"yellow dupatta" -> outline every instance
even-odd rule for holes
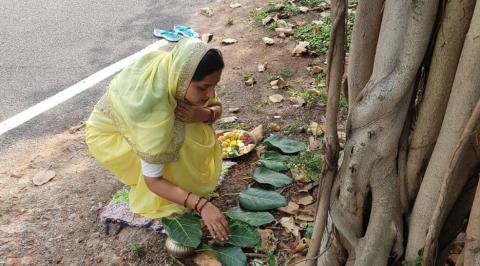
[[[171,52],[156,51],[147,54],[118,74],[112,81],[105,96],[97,105],[87,124],[87,143],[92,154],[125,184],[130,186],[129,205],[132,211],[149,218],[158,218],[185,211],[182,206],[168,201],[151,192],[146,186],[139,162],[140,158],[150,163],[165,163],[163,178],[184,189],[205,197],[215,189],[222,166],[221,150],[212,127],[204,123],[183,123],[175,119],[176,99],[183,98],[198,64],[209,48],[205,43],[197,39],[182,39]]]

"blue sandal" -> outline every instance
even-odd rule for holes
[[[153,35],[159,38],[163,38],[171,42],[177,42],[185,37],[181,35],[176,32],[169,30],[164,30],[155,28],[153,32]]]
[[[199,37],[199,34],[196,32],[190,27],[179,25],[174,25],[174,31],[180,35],[182,35],[186,37],[190,37],[197,38]]]

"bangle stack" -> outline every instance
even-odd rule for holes
[[[201,214],[202,209],[206,206],[209,202],[206,198],[202,196],[203,197],[199,197],[196,202],[193,209],[194,210]],[[188,199],[192,193],[193,192],[189,192],[186,197],[184,201],[183,207],[187,208],[187,203]],[[199,205],[201,203],[202,199],[205,200],[203,204]]]

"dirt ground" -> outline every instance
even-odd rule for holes
[[[187,260],[180,262],[169,257],[163,249],[164,236],[142,229],[126,228],[117,235],[105,236],[98,218],[101,208],[107,204],[111,197],[121,186],[110,173],[100,166],[89,154],[84,141],[84,130],[74,131],[38,139],[34,139],[18,143],[7,152],[0,155],[0,265],[49,265],[53,264],[70,265],[173,265],[181,263],[191,265],[191,261]],[[212,45],[221,49],[225,58],[226,66],[218,93],[223,103],[225,116],[235,115],[248,128],[263,124],[267,135],[269,131],[269,123],[276,122],[283,131],[279,133],[306,140],[308,136],[304,128],[312,121],[321,122],[325,111],[321,104],[311,107],[293,107],[285,91],[273,91],[269,83],[269,77],[287,68],[293,71],[293,75],[287,80],[293,88],[310,88],[316,80],[305,69],[312,63],[323,65],[324,57],[292,57],[291,52],[297,43],[291,39],[281,40],[276,38],[274,46],[266,46],[262,41],[262,37],[271,37],[272,33],[250,22],[248,13],[266,2],[255,0],[251,1],[239,1],[243,7],[230,9],[230,1],[220,1],[213,5],[214,16],[209,18],[199,14],[191,21],[184,23],[192,26],[200,33],[214,33]],[[241,160],[230,172],[226,180],[218,190],[220,197],[214,200],[224,209],[238,205],[238,197],[234,195],[226,196],[221,194],[238,192],[250,183],[243,177],[251,175],[257,159],[256,154],[252,153]],[[295,241],[294,237],[286,233],[279,225],[274,225],[274,233],[280,241],[279,246],[281,256],[288,257]],[[32,181],[33,176],[44,169],[55,170],[55,177],[45,185],[35,186]],[[140,242],[145,248],[144,256],[139,257],[134,255],[128,247],[132,242]],[[276,93],[283,94],[286,99],[280,103],[268,103],[268,96]],[[257,82],[253,87],[246,87],[242,78],[246,74],[253,75]],[[238,43],[227,46],[221,45],[221,40],[228,37],[237,39]],[[257,72],[257,64],[268,61],[268,69],[263,73]],[[284,194],[289,195],[295,192],[295,185],[286,189]],[[229,114],[228,109],[234,107],[241,109],[235,114]],[[233,18],[233,25],[226,26],[229,16]],[[273,212],[276,218],[283,216],[278,212]]]

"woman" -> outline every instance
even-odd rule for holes
[[[133,212],[149,218],[160,218],[184,212],[187,207],[198,212],[214,238],[224,241],[228,239],[228,223],[221,211],[204,197],[214,191],[222,168],[221,148],[215,136],[211,123],[221,116],[222,108],[215,96],[215,87],[220,79],[224,64],[222,56],[218,50],[209,48],[207,44],[197,39],[188,38],[179,42],[171,52],[155,51],[145,55],[117,75],[110,84],[106,93],[95,107],[87,123],[86,140],[91,154],[116,176],[124,184],[130,186],[129,205]]]

